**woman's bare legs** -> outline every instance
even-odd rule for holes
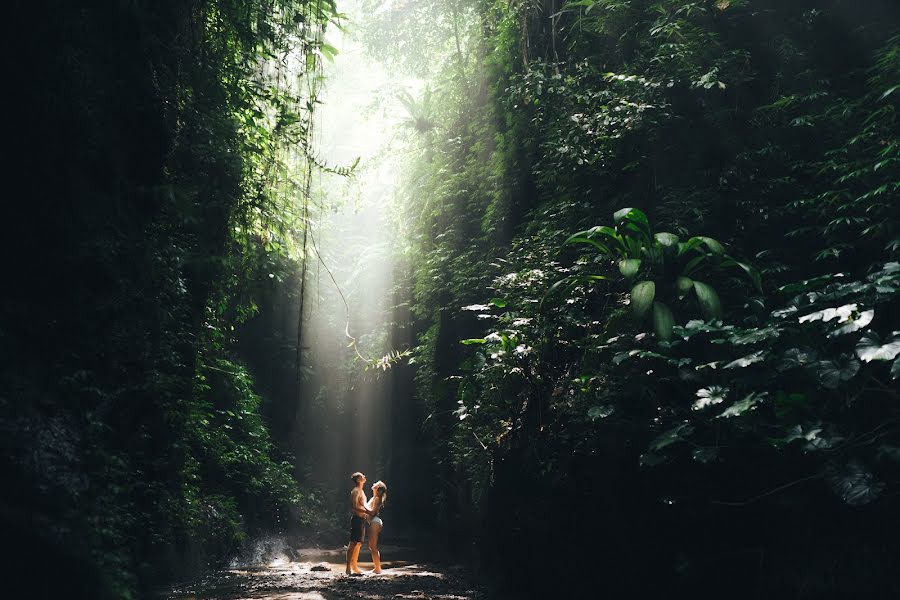
[[[368,544],[372,557],[374,565],[373,573],[378,574],[382,572],[380,552],[377,545],[381,528],[376,525],[370,527]]]

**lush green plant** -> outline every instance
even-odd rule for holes
[[[604,256],[617,259],[618,271],[630,282],[636,280],[630,292],[630,303],[636,316],[643,317],[651,308],[655,331],[661,340],[671,341],[675,318],[670,307],[682,303],[690,296],[695,296],[701,312],[706,319],[721,318],[723,313],[722,303],[715,289],[707,283],[697,280],[697,276],[730,266],[740,267],[751,279],[761,293],[760,275],[756,269],[726,255],[724,247],[716,240],[703,236],[690,237],[683,243],[677,235],[667,232],[654,233],[645,214],[635,208],[622,208],[614,214],[615,227],[598,226],[573,234],[564,244],[587,244],[594,247]],[[570,286],[586,281],[595,281],[605,277],[597,275],[578,275],[566,277],[554,286],[568,282]],[[663,280],[660,286],[652,276]]]

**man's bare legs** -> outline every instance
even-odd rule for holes
[[[382,572],[380,552],[377,545],[380,532],[380,528],[376,527],[370,527],[368,544],[374,565],[373,573],[378,574]]]
[[[354,544],[354,549],[352,555],[351,568],[354,574],[360,574],[361,572],[358,567],[357,563],[362,544],[363,543],[359,542]]]
[[[351,541],[348,545],[346,560],[346,567],[345,574],[350,575],[351,573],[360,573],[357,563],[358,557],[361,547],[361,542]]]

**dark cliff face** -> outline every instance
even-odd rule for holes
[[[237,252],[228,221],[246,207],[248,151],[235,117],[247,99],[239,78],[249,75],[252,54],[280,24],[266,24],[266,11],[248,3],[239,12],[228,4],[167,2],[123,3],[14,2],[6,18],[4,37],[17,56],[7,55],[7,76],[15,82],[18,112],[8,125],[17,150],[10,153],[11,190],[2,208],[10,256],[0,306],[0,428],[3,432],[3,511],[24,546],[57,556],[73,582],[123,596],[161,576],[187,570],[234,549],[246,527],[262,522],[251,508],[259,502],[229,488],[235,474],[220,460],[232,446],[256,447],[255,456],[271,456],[266,429],[239,434],[210,425],[240,404],[255,415],[253,392],[240,381],[240,368],[222,369],[234,378],[198,380],[206,365],[226,357],[222,321],[234,320],[235,304],[229,277]]]

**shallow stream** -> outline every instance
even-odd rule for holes
[[[381,549],[383,572],[378,575],[370,573],[373,568],[367,548],[363,547],[359,559],[359,565],[364,574],[356,577],[345,576],[345,549],[300,549],[273,560],[267,564],[234,567],[214,572],[196,581],[181,584],[160,596],[169,600],[217,599],[222,600],[256,599],[279,600],[344,600],[351,599],[482,600],[485,595],[465,568],[433,559],[411,548],[385,546]]]

